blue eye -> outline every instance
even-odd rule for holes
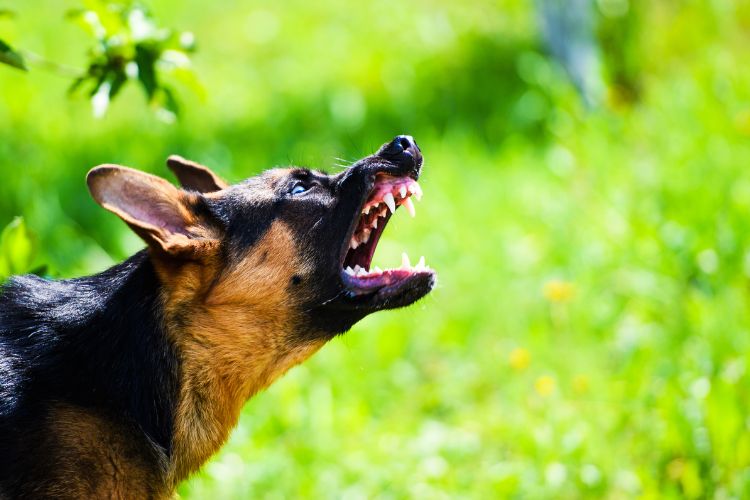
[[[291,189],[290,194],[294,196],[301,194],[307,191],[309,188],[301,184],[297,184]]]

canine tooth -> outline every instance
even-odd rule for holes
[[[348,275],[353,276],[355,275],[355,271],[350,267],[352,266],[347,266],[347,268],[343,270],[348,274]]]
[[[424,269],[426,268],[425,264],[425,260],[424,256],[421,256],[416,266],[416,269]]]
[[[387,193],[383,196],[383,200],[392,213],[396,210],[395,200],[392,194],[393,193]]]
[[[374,268],[374,272],[380,274],[382,274],[383,271],[378,267],[376,265]]]
[[[406,269],[410,268],[411,264],[408,256],[406,252],[402,252],[402,261],[401,268]]]
[[[405,207],[412,218],[416,216],[415,209],[413,203],[410,198],[405,198],[402,204]]]
[[[399,193],[401,198],[406,198],[407,193],[407,189],[406,186],[402,185],[400,188]]]

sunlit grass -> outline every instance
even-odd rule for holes
[[[632,108],[612,95],[600,109],[584,109],[560,69],[542,55],[529,2],[413,3],[388,2],[344,9],[332,1],[273,4],[153,0],[155,13],[177,29],[194,30],[199,44],[195,62],[209,94],[204,103],[185,95],[185,119],[172,127],[155,122],[136,91],[127,91],[113,103],[106,121],[92,120],[87,102],[62,99],[67,83],[45,74],[0,74],[0,212],[3,224],[20,214],[40,245],[31,267],[44,262],[54,276],[69,276],[103,269],[141,246],[122,224],[89,201],[82,179],[96,163],[119,162],[167,176],[162,160],[174,152],[205,162],[233,181],[270,166],[292,163],[337,170],[336,164],[365,155],[397,133],[413,133],[425,153],[424,196],[414,220],[399,214],[385,232],[374,261],[382,266],[399,262],[402,250],[425,260],[440,273],[436,291],[410,309],[374,314],[248,403],[228,445],[179,491],[183,498],[703,498],[742,498],[750,489],[750,238],[750,141],[750,67],[746,63],[750,11],[737,2],[677,6],[667,2],[641,4],[642,25],[636,49],[642,96]],[[58,19],[41,19],[44,30],[17,41],[53,56],[74,59],[82,43],[73,29],[54,31]],[[40,5],[54,12],[56,2],[38,1]],[[35,24],[24,17],[17,30]]]

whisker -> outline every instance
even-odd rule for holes
[[[310,227],[309,231],[311,231],[323,220],[324,216],[322,216]]]
[[[338,292],[332,297],[310,308],[303,311],[304,312],[310,312],[317,307],[325,306],[343,295],[346,291],[342,289]]]

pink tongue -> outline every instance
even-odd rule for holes
[[[379,274],[356,277],[351,277],[352,280],[368,287],[381,286],[387,286],[408,277],[413,274],[413,270],[403,269],[392,269],[390,270],[386,270]]]

